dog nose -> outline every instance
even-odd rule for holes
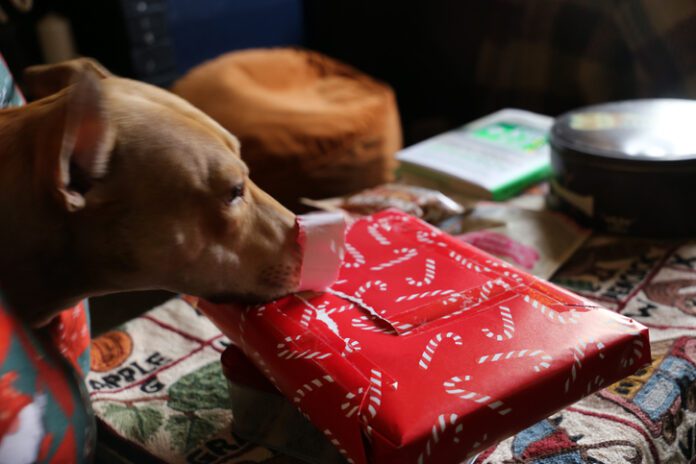
[[[344,214],[340,212],[321,212],[297,216],[298,242],[300,246],[302,257],[298,291],[323,291],[336,281],[343,260],[344,254],[346,223]]]

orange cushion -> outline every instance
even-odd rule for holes
[[[230,53],[196,67],[176,83],[172,90],[208,114],[241,140],[242,157],[250,167],[252,179],[277,199],[293,208],[300,196],[316,198],[340,195],[390,181],[395,167],[395,153],[401,146],[401,131],[395,97],[391,88],[342,63],[314,52],[295,49],[276,48],[251,50]]]

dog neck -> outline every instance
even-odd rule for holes
[[[60,105],[58,100],[47,99],[25,107],[0,111],[0,220],[3,224],[0,228],[0,290],[4,298],[20,317],[33,326],[42,325],[57,311],[72,306],[90,294],[99,293],[98,275],[84,271],[85,253],[79,250],[71,228],[69,213],[60,209],[44,182],[46,176],[55,175],[46,161],[50,153],[58,153],[60,141],[50,136],[61,122],[53,105]]]

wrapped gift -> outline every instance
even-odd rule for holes
[[[264,305],[243,308],[200,302],[199,307],[240,347],[266,377],[323,432],[349,463],[459,463],[469,455],[544,418],[563,407],[631,373],[650,361],[648,330],[636,322],[597,306],[592,302],[525,273],[410,216],[398,212],[388,211],[355,221],[347,231],[345,259],[336,282],[324,292],[295,294]]]

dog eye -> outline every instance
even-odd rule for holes
[[[233,204],[238,200],[243,198],[244,194],[245,187],[243,183],[240,183],[231,188],[227,195],[226,202],[229,206]]]

